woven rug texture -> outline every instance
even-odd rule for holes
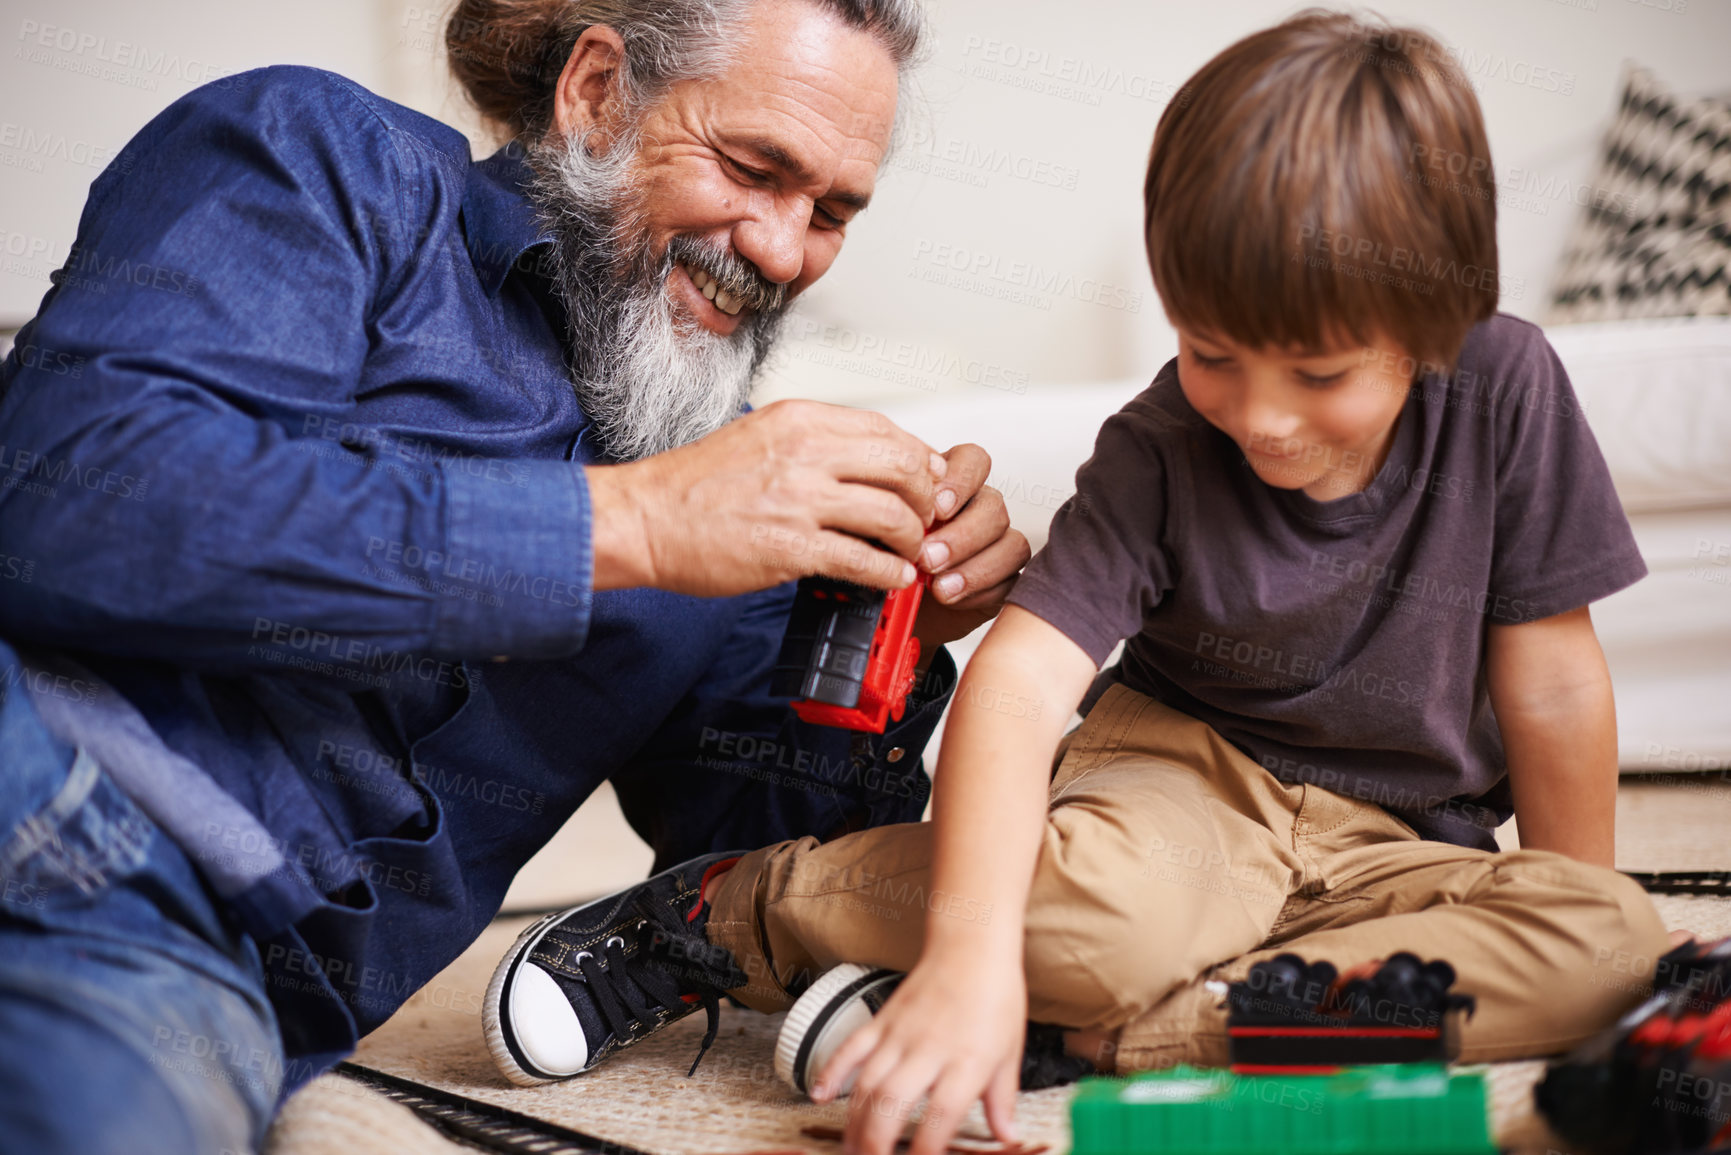
[[[502,920],[359,1047],[355,1062],[659,1155],[710,1155],[793,1149],[836,1155],[840,1144],[806,1138],[800,1129],[813,1124],[842,1125],[846,1106],[816,1107],[782,1086],[772,1073],[773,1046],[782,1019],[724,1006],[721,1034],[693,1078],[685,1077],[704,1030],[698,1013],[578,1079],[541,1088],[515,1088],[498,1075],[482,1041],[479,1010],[493,967],[528,919]],[[331,1073],[313,1082],[286,1105],[267,1143],[267,1155],[450,1155],[470,1149],[447,1140],[404,1108],[345,1077]],[[1630,871],[1731,869],[1731,785],[1713,782],[1624,782],[1619,798],[1619,866]],[[1545,1068],[1538,1061],[1490,1065],[1492,1129],[1499,1143],[1515,1152],[1564,1152],[1532,1110],[1531,1089]],[[1071,1088],[1021,1094],[1016,1113],[1024,1142],[1052,1144],[1054,1155],[1068,1147],[1067,1106]],[[1731,898],[1659,895],[1654,899],[1668,926],[1709,938],[1731,937]],[[962,1132],[983,1139],[989,1135],[976,1105]]]

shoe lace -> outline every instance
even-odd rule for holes
[[[604,943],[599,956],[585,951],[576,959],[604,1022],[617,1037],[628,1038],[633,1021],[648,1031],[659,1026],[658,1009],[677,1009],[694,995],[706,1009],[707,1029],[687,1077],[693,1075],[719,1032],[720,994],[745,985],[747,979],[729,949],[709,942],[666,897],[640,895],[633,898],[633,908],[639,919],[635,931],[638,951],[628,955],[624,938],[615,934]]]

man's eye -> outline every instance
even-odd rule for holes
[[[827,229],[839,229],[848,222],[844,219],[836,216],[821,206],[814,206],[813,219],[821,227]]]
[[[735,173],[738,179],[748,183],[761,184],[769,179],[768,173],[750,168],[731,158],[724,158],[725,162]]]

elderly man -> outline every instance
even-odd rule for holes
[[[157,116],[93,185],[71,256],[0,372],[0,551],[22,565],[0,596],[0,1135],[23,1151],[251,1150],[285,1094],[340,1057],[480,934],[518,869],[605,778],[663,865],[722,849],[917,817],[927,794],[919,755],[954,682],[942,645],[994,614],[1026,554],[975,446],[939,454],[877,415],[807,402],[739,414],[786,304],[827,270],[872,192],[919,24],[911,0],[465,0],[451,20],[452,63],[483,110],[518,130],[513,145],[475,164],[461,135],[324,72],[270,68],[202,87]],[[797,576],[818,572],[895,588],[914,579],[915,565],[938,576],[917,630],[931,660],[904,721],[879,738],[803,725],[767,688]]]

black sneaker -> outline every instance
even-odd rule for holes
[[[590,1069],[612,1053],[703,1007],[709,1021],[692,1074],[717,1035],[720,993],[746,985],[747,980],[730,951],[707,941],[704,930],[710,908],[700,899],[704,883],[739,859],[740,851],[692,859],[608,897],[542,918],[523,932],[498,965],[486,994],[483,1017],[487,1045],[502,1073],[514,1083],[529,1086],[566,1078]]]
[[[789,1010],[779,1035],[774,1060],[775,1073],[785,1083],[803,1095],[844,1041],[879,1011],[905,976],[903,972],[854,964],[841,964],[822,974]],[[1019,1084],[1020,1090],[1035,1090],[1072,1082],[1096,1070],[1090,1061],[1063,1052],[1062,1040],[1063,1028],[1029,1021],[1024,1046]],[[838,1092],[837,1098],[850,1094],[854,1080],[851,1075]]]

